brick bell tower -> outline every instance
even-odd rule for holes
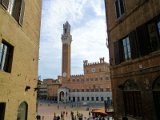
[[[62,80],[68,80],[70,79],[71,69],[71,49],[72,35],[70,33],[70,28],[71,28],[69,23],[68,22],[67,20],[65,24],[63,24],[63,33],[61,37],[62,41]]]

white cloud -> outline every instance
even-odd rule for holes
[[[90,3],[93,9],[97,16],[104,16],[105,14],[105,12],[103,8],[104,2],[104,0],[97,0],[99,1],[95,0],[90,0]]]
[[[41,31],[40,57],[39,69],[39,73],[43,78],[50,77],[48,78],[55,77],[56,79],[57,75],[61,75],[61,53],[62,49],[61,36],[63,28],[62,27],[66,20],[68,20],[71,25],[72,32],[71,32],[73,39],[72,46],[71,51],[72,49],[72,68],[73,74],[81,74],[83,69],[83,60],[87,59],[92,62],[97,61],[98,61],[99,57],[108,57],[107,49],[105,45],[106,33],[105,26],[105,20],[104,11],[103,0],[62,0],[64,1],[58,0],[43,0],[42,20]]]
[[[80,59],[78,63],[79,63],[78,66],[81,67],[81,71],[82,69],[82,60],[89,60],[89,62],[95,62],[99,61],[100,56],[101,57],[105,57],[105,59],[108,63],[109,59],[108,50],[106,46],[106,41],[105,24],[104,20],[100,19],[94,19],[83,25],[83,27],[79,28],[78,28],[75,30],[73,30],[72,35],[73,39],[75,39],[72,43],[72,61],[77,60],[80,56],[81,60]],[[71,73],[75,74],[79,74],[73,70],[71,70],[74,72]],[[82,74],[82,71],[81,72]]]

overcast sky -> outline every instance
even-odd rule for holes
[[[67,21],[70,23],[71,27],[72,42],[71,45],[71,75],[79,74],[83,74],[83,60],[87,60],[90,62],[98,62],[100,57],[105,57],[105,61],[108,62],[109,60],[108,50],[106,46],[106,40],[107,36],[106,31],[105,17],[104,0],[42,0],[42,11],[41,30],[40,47],[40,51],[39,58],[40,56],[39,65],[39,75],[41,75],[41,78],[51,78],[56,79],[58,75],[61,75],[62,45],[61,39],[61,35],[63,31],[63,24]]]

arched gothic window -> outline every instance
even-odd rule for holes
[[[19,106],[18,110],[17,119],[18,120],[27,120],[28,108],[28,104],[26,102],[22,102]]]

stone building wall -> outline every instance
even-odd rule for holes
[[[78,91],[76,90],[82,91],[82,90],[86,91],[88,88],[90,92],[91,89],[97,89],[95,88],[99,89],[101,88],[105,91],[111,91],[111,83],[109,69],[109,64],[105,62],[102,63],[95,63],[87,65],[84,65],[84,75],[72,75],[70,80],[65,82],[64,81],[64,85],[62,82],[62,86],[66,86],[66,87],[70,88],[71,91]],[[92,69],[94,69],[96,70],[92,72]]]
[[[41,0],[36,1],[28,0],[24,0],[25,4],[23,22],[21,25],[15,19],[12,15],[10,15],[3,5],[0,4],[0,45],[3,43],[9,44],[9,45],[13,46],[13,55],[12,59],[11,70],[10,72],[6,72],[1,69],[0,72],[0,104],[5,102],[6,106],[4,111],[5,113],[4,119],[7,120],[17,120],[18,109],[21,103],[25,103],[28,105],[28,109],[27,120],[31,120],[35,119],[36,111],[36,92],[34,88],[37,88],[38,70],[39,43],[40,37],[40,30],[41,8]]]
[[[138,38],[134,38],[134,42],[138,40],[137,46],[139,45],[145,44],[148,38],[142,39],[138,39],[141,37],[146,37],[149,33],[149,28],[145,31],[143,31],[141,35],[138,33],[143,26],[149,26],[150,23],[157,22],[160,17],[160,1],[152,0],[124,0],[124,13],[121,17],[117,18],[116,13],[115,2],[120,0],[111,1],[109,0],[105,0],[106,5],[107,25],[108,38],[110,58],[110,62],[111,66],[110,66],[112,86],[113,100],[115,112],[115,119],[120,119],[124,116],[128,116],[129,120],[135,119],[133,120],[139,120],[143,119],[148,120],[157,120],[156,115],[155,102],[153,97],[154,87],[153,89],[154,84],[159,77],[160,73],[160,61],[159,63],[160,55],[160,51],[159,49],[148,52],[149,47],[144,50],[140,47],[138,47],[138,50],[134,48],[135,51],[140,52],[142,50],[146,52],[145,55],[141,55],[136,58],[132,58],[128,60],[121,61],[121,55],[118,53],[116,53],[116,49],[119,49],[119,52],[123,51],[121,48],[115,47],[116,42],[121,40],[128,36],[131,38],[131,33],[136,32]],[[135,113],[135,116],[128,112],[126,103],[124,97],[125,88],[126,83],[131,80],[138,86],[138,90],[140,94],[139,100],[140,110],[135,109],[135,111],[141,111],[140,115],[137,116],[137,113]],[[116,64],[116,58],[119,58],[120,63]],[[134,46],[133,42],[130,41],[129,45]],[[133,52],[131,47],[131,57]],[[131,107],[130,110],[136,107]]]
[[[73,98],[73,97],[75,98],[75,102],[82,101],[97,102],[104,102],[105,99],[106,101],[108,96],[111,100],[112,99],[111,88],[111,84],[109,68],[109,64],[104,61],[104,57],[103,60],[99,62],[95,63],[89,63],[84,61],[84,75],[71,75],[71,76],[70,80],[64,80],[62,83],[62,87],[65,87],[69,89],[70,93],[70,101],[74,101]],[[100,96],[103,97],[103,100],[101,100]],[[84,98],[85,96],[84,100],[81,100],[83,96]],[[94,97],[94,100],[91,100],[92,97]],[[96,101],[96,97],[98,97],[98,100]],[[87,100],[87,97],[89,97],[89,100]],[[76,99],[79,97],[79,100]]]

